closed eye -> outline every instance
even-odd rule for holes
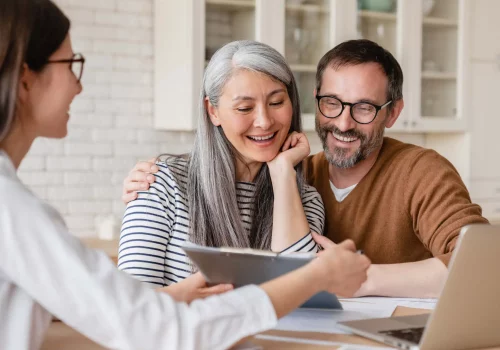
[[[282,101],[270,103],[271,106],[278,106],[283,105],[284,101],[282,99]]]
[[[246,113],[251,111],[253,109],[249,107],[247,108],[237,108],[238,113],[239,112]]]

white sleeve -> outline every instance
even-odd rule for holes
[[[119,349],[225,349],[243,337],[271,328],[276,324],[276,316],[272,305],[266,293],[256,286],[249,286],[232,292],[187,304],[177,303],[167,295],[158,293],[117,269],[104,253],[86,248],[79,240],[68,233],[63,221],[57,212],[40,201],[19,184],[18,188],[9,188],[0,202],[0,270],[17,286],[22,289],[47,310],[70,326],[103,346]]]

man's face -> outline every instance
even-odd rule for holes
[[[326,157],[329,163],[336,167],[345,169],[353,167],[361,161],[365,159],[374,151],[380,148],[383,142],[384,130],[386,126],[386,121],[390,108],[385,108],[379,111],[374,121],[369,124],[359,124],[350,116],[350,106],[346,106],[338,118],[327,118],[316,108],[316,130],[322,142]],[[315,92],[321,96],[333,96],[342,101],[351,103],[368,102],[379,106],[387,103],[387,91],[388,81],[381,67],[375,63],[367,63],[365,64],[344,66],[335,71],[332,67],[327,67],[322,78],[321,91]]]

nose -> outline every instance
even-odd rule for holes
[[[76,95],[80,94],[82,92],[83,88],[81,81],[79,81],[77,85],[77,88]]]
[[[339,117],[337,119],[337,127],[343,132],[356,128],[356,122],[352,117],[350,113],[351,113],[351,106],[345,106],[343,111]]]
[[[264,107],[257,109],[256,117],[254,121],[254,126],[262,129],[265,130],[269,129],[274,123],[274,119],[272,116],[265,107]]]

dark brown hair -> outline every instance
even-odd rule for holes
[[[338,45],[326,53],[321,59],[318,64],[316,76],[316,89],[319,93],[321,86],[323,74],[327,67],[331,67],[336,70],[342,67],[350,65],[356,65],[373,62],[379,64],[387,77],[388,81],[387,99],[395,101],[402,99],[403,72],[398,62],[391,53],[376,43],[369,40],[362,39],[346,41]]]
[[[42,70],[50,57],[60,46],[64,40],[70,28],[70,21],[52,1],[48,0],[0,0],[0,142],[9,131],[14,116],[17,99],[18,84],[22,66],[25,62],[31,70],[38,71]]]

